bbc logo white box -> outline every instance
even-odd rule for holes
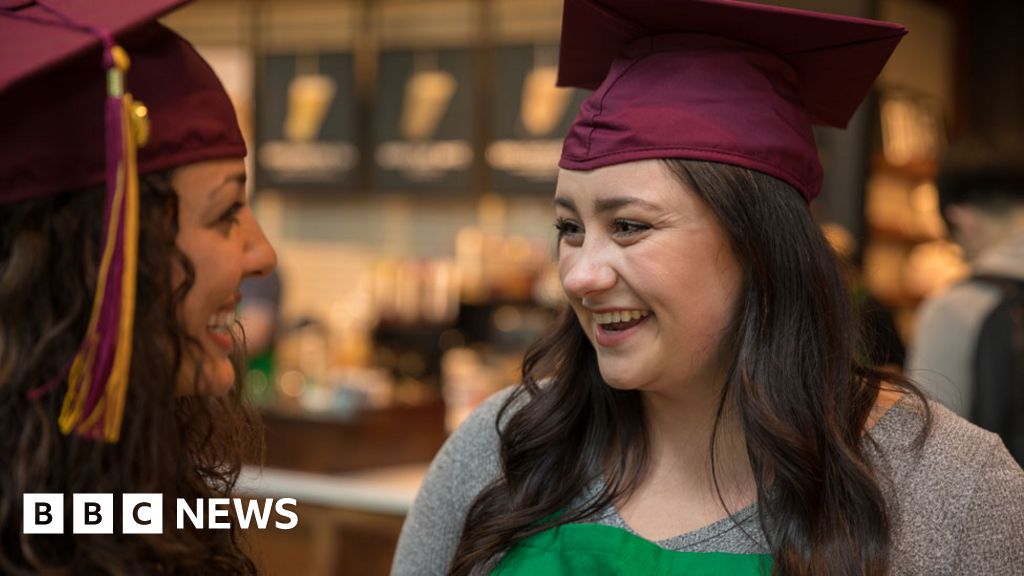
[[[23,497],[23,533],[28,534],[62,534],[64,529],[63,502],[64,494],[52,493],[25,493]]]
[[[122,499],[122,534],[161,534],[163,530],[163,504],[162,495],[157,493],[124,493]]]
[[[114,534],[114,529],[113,517],[114,513],[113,502],[113,494],[87,493],[75,493],[73,498],[72,531],[77,534]]]

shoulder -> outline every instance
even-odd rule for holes
[[[939,295],[931,298],[923,303],[917,319],[913,344],[909,346],[905,372],[938,400],[960,414],[969,414],[971,393],[974,383],[973,356],[974,344],[988,314],[998,305],[1001,295],[997,287],[981,282],[969,281],[955,285]]]
[[[934,483],[940,484],[971,477],[990,463],[991,453],[1006,450],[997,435],[972,424],[937,402],[929,401],[927,405],[932,417],[930,430],[925,430],[925,407],[920,400],[911,395],[904,395],[878,422],[871,432],[872,439],[877,443],[878,458],[898,476],[927,477]],[[917,444],[919,437],[923,442]]]
[[[1008,453],[998,436],[969,423],[938,403],[929,402],[933,425],[919,446],[915,441],[924,430],[924,406],[915,397],[907,396],[885,415],[870,433],[877,445],[872,449],[877,467],[884,477],[883,486],[894,517],[895,557],[897,572],[930,573],[937,566],[971,565],[987,567],[984,573],[1003,574],[1010,554],[1024,563],[1024,545],[1007,551],[992,543],[1019,540],[1024,532],[1024,473]]]
[[[435,457],[428,471],[428,481],[432,479],[450,479],[459,483],[459,497],[473,499],[478,492],[496,477],[500,470],[499,452],[500,442],[498,431],[500,413],[515,388],[507,388],[492,395],[479,405],[470,415],[452,434]]]
[[[986,282],[969,280],[952,286],[945,291],[926,300],[921,307],[918,334],[933,334],[930,330],[938,327],[963,326],[975,323],[998,303],[1002,292],[998,287]]]
[[[517,386],[510,386],[492,394],[475,408],[465,422],[460,425],[456,432],[465,434],[474,432],[486,427],[491,428],[497,434],[499,414],[506,403],[517,389]],[[516,401],[509,409],[513,411],[520,406],[522,401]]]
[[[508,387],[493,394],[476,407],[451,435],[437,456],[435,460],[467,461],[479,467],[480,458],[496,458],[499,444],[499,427],[518,406],[518,402],[502,413],[503,408],[516,388]],[[498,420],[503,416],[502,421]]]
[[[457,547],[469,509],[479,493],[501,474],[500,458],[499,417],[514,388],[510,388],[494,394],[477,407],[447,440],[432,462],[402,529],[392,567],[392,575],[440,574],[446,572]]]

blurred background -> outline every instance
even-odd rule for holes
[[[165,20],[209,59],[232,95],[250,146],[251,193],[255,212],[279,254],[280,267],[272,277],[246,283],[240,316],[251,349],[246,389],[265,416],[267,448],[265,468],[247,468],[240,488],[252,497],[297,497],[300,524],[293,531],[248,530],[256,559],[268,574],[386,574],[402,520],[430,460],[452,429],[486,396],[517,381],[522,352],[564,306],[553,263],[555,245],[551,202],[562,138],[586,93],[555,87],[562,2],[551,0],[201,0]],[[956,135],[1024,124],[1024,16],[1020,0],[807,0],[763,2],[901,22],[911,29],[847,131],[821,129],[817,134],[827,179],[813,211],[840,252],[847,256],[856,293],[885,312],[893,337],[877,361],[899,367],[921,299],[968,273],[958,248],[946,240],[933,179],[937,158]]]

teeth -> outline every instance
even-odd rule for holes
[[[598,324],[609,324],[622,322],[626,322],[643,318],[649,315],[650,311],[636,310],[624,310],[605,313],[593,313],[593,317]]]
[[[210,317],[207,326],[209,330],[229,331],[235,322],[235,312],[233,311],[216,314]]]

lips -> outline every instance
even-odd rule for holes
[[[211,340],[226,352],[230,353],[234,347],[234,340],[231,335],[230,331],[212,330],[208,330],[207,335]]]
[[[598,345],[606,347],[616,346],[625,342],[645,324],[651,316],[650,311],[644,310],[624,310],[617,310],[592,313],[595,324],[595,340]]]
[[[232,336],[232,331],[237,319],[237,299],[230,304],[223,307],[208,318],[207,329],[207,334],[209,338],[226,352],[231,352],[234,347],[234,339]]]

